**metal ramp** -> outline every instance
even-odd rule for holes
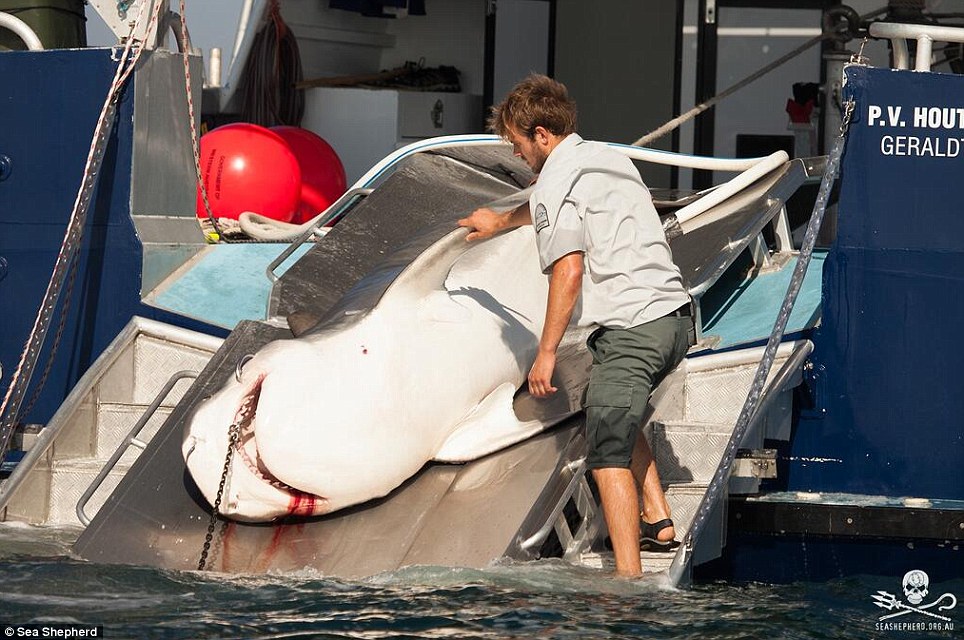
[[[219,524],[207,568],[230,573],[254,573],[314,569],[326,575],[358,578],[413,565],[484,567],[501,558],[524,560],[555,555],[594,568],[611,569],[613,557],[601,547],[606,527],[582,466],[585,450],[581,413],[546,433],[484,459],[461,465],[431,464],[385,498],[321,518],[291,520],[269,525]],[[284,336],[288,331],[253,322],[244,324],[228,339],[172,413],[145,453],[140,457],[75,544],[75,551],[91,561],[150,565],[181,570],[196,569],[208,526],[211,511],[185,470],[180,448],[183,423],[195,402],[216,389],[234,372],[236,360],[264,342]],[[762,350],[754,349],[688,360],[655,392],[647,428],[680,538],[684,536],[723,453]],[[759,464],[763,438],[788,437],[792,388],[800,382],[799,367],[790,378],[779,381],[778,400],[772,404],[749,440],[741,445],[749,454],[730,479],[730,493],[753,493],[771,470]],[[725,543],[724,510],[714,515],[713,534],[702,537],[701,561],[716,557]],[[673,561],[674,553],[642,553],[645,572],[665,571]],[[785,362],[800,345],[787,345],[778,356],[777,364]]]
[[[360,577],[413,564],[483,566],[500,557],[535,558],[538,550],[521,547],[530,532],[537,532],[559,498],[554,492],[570,483],[574,472],[569,463],[578,462],[585,448],[578,417],[542,435],[481,460],[461,465],[428,464],[422,471],[385,498],[325,517],[263,525],[230,523],[219,533],[207,566],[218,571],[247,573],[314,569],[331,576]],[[75,544],[75,551],[87,559],[100,562],[146,564],[181,570],[196,568],[209,523],[210,509],[186,472],[181,453],[182,425],[194,404],[233,375],[239,357],[288,332],[262,323],[245,322],[230,336],[168,418],[163,427]]]
[[[330,575],[358,577],[413,564],[484,566],[502,557],[521,559],[556,556],[591,566],[608,567],[612,557],[601,550],[603,522],[581,463],[585,450],[579,414],[546,433],[483,459],[463,465],[430,464],[388,497],[322,518],[264,525],[226,524],[217,534],[207,567],[228,572],[293,571],[309,567]],[[195,569],[208,527],[210,509],[185,469],[180,450],[183,422],[196,403],[222,385],[242,357],[274,339],[291,335],[280,316],[298,312],[321,317],[389,254],[394,261],[417,254],[418,245],[401,245],[416,230],[432,229],[485,203],[518,190],[526,174],[514,159],[487,149],[479,154],[422,154],[409,159],[373,193],[356,203],[352,213],[283,275],[272,293],[269,322],[242,322],[210,360],[194,384],[173,408],[145,452],[136,460],[74,546],[76,551],[89,560],[152,565],[176,569]],[[680,535],[684,535],[721,456],[759,355],[754,352],[733,352],[690,359],[656,391],[648,429]],[[730,203],[719,205],[725,230],[709,242],[696,242],[696,236],[710,231],[705,225],[670,240],[694,296],[702,295],[739,253],[756,244],[764,263],[767,257],[759,239],[765,227],[779,224],[785,199],[809,174],[811,168],[798,161],[781,168]],[[748,445],[750,463],[732,479],[734,491],[750,491],[760,468],[758,449]],[[718,536],[703,536],[702,558],[715,557],[725,540],[724,513],[714,514]],[[674,554],[645,554],[642,562],[647,571],[664,570]],[[706,407],[721,407],[720,390],[726,390],[730,414],[706,416]],[[578,349],[559,362],[570,361],[576,380],[585,363]],[[773,424],[789,426],[789,415],[774,414]],[[779,382],[785,408],[789,405],[787,382]],[[431,232],[419,241],[433,242]]]
[[[292,336],[278,315],[302,314],[321,318],[365,277],[356,294],[364,303],[392,280],[385,278],[455,226],[455,220],[476,207],[519,190],[513,170],[487,171],[467,162],[433,154],[421,154],[406,161],[377,190],[354,205],[353,212],[283,275],[273,292],[272,322],[241,322],[165,422],[164,426],[77,542],[76,551],[91,560],[145,564],[181,569],[195,569],[207,529],[210,509],[185,469],[181,453],[182,423],[198,400],[221,386],[242,357],[274,339]],[[209,558],[208,567],[235,572],[313,568],[335,575],[366,575],[414,563],[484,566],[497,557],[536,557],[539,548],[523,544],[544,527],[544,520],[571,481],[584,445],[577,419],[521,444],[465,466],[431,464],[386,498],[324,518],[274,525],[229,524]],[[519,168],[517,160],[500,152],[497,162]],[[582,357],[571,360],[586,369]],[[573,377],[584,381],[585,371]]]

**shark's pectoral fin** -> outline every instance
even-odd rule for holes
[[[442,462],[463,462],[476,459],[522,441],[540,432],[572,414],[570,410],[545,412],[541,415],[533,415],[532,419],[521,420],[515,410],[513,404],[516,388],[512,383],[504,383],[491,392],[462,420],[434,457],[434,460]]]
[[[541,421],[535,420],[523,422],[518,419],[512,408],[513,397],[517,388],[511,383],[504,383],[491,392],[463,419],[443,444],[433,459],[444,462],[461,462],[476,459],[532,436],[544,428]]]

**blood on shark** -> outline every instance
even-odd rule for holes
[[[465,229],[449,232],[400,270],[372,307],[336,313],[299,338],[271,342],[243,364],[238,375],[198,407],[186,425],[182,451],[191,475],[207,500],[214,504],[225,465],[231,424],[238,433],[220,504],[221,514],[242,521],[268,521],[289,515],[315,516],[387,495],[430,461],[457,462],[475,459],[530,437],[566,415],[520,419],[513,411],[513,397],[523,384],[536,352],[544,320],[548,282],[540,269],[531,227],[523,227],[480,243],[465,243]]]

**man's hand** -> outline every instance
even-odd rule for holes
[[[556,387],[552,386],[551,381],[556,361],[556,356],[554,352],[544,351],[540,350],[530,371],[528,377],[529,391],[531,395],[539,398],[543,398],[557,391]]]
[[[500,232],[532,223],[527,202],[513,210],[503,213],[485,207],[474,210],[469,216],[458,221],[459,226],[475,229],[467,235],[466,241],[474,241],[487,239]]]
[[[583,255],[581,251],[574,251],[559,258],[553,263],[548,296],[546,315],[536,359],[528,376],[530,394],[536,397],[543,398],[558,390],[551,385],[551,379],[556,362],[556,352],[567,328],[580,293],[583,274]]]
[[[506,214],[499,213],[489,208],[479,208],[472,212],[468,217],[458,220],[459,226],[475,229],[467,235],[466,240],[473,241],[486,239],[491,237],[503,229],[505,221]]]

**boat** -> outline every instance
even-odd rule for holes
[[[325,516],[253,525],[218,519],[186,473],[180,451],[183,426],[193,407],[239,370],[245,356],[271,340],[292,336],[296,314],[318,317],[346,305],[362,308],[384,282],[385,264],[406,266],[473,208],[520,191],[533,175],[496,136],[472,133],[419,139],[384,156],[313,220],[295,228],[248,217],[251,242],[212,242],[195,217],[195,121],[186,115],[188,102],[203,103],[199,58],[162,47],[164,29],[146,30],[142,46],[18,52],[0,54],[3,77],[40,79],[59,88],[53,98],[10,88],[2,105],[3,120],[24,124],[6,133],[0,161],[0,303],[3,309],[3,441],[18,437],[0,493],[0,520],[78,527],[75,553],[89,561],[248,573],[314,568],[326,575],[356,578],[413,565],[484,567],[503,560],[528,561],[554,557],[590,567],[611,569],[600,508],[586,469],[581,413],[522,443],[470,463],[429,465],[385,498]],[[953,164],[960,154],[962,83],[958,75],[929,72],[931,42],[964,42],[961,28],[871,23],[870,35],[893,40],[896,68],[871,68],[856,55],[843,70],[842,130],[826,156],[790,158],[783,150],[755,158],[723,159],[610,143],[639,163],[728,173],[730,179],[699,191],[652,190],[668,239],[696,308],[697,342],[681,366],[654,391],[646,426],[682,544],[675,553],[643,552],[643,568],[677,586],[708,579],[782,582],[864,574],[895,576],[922,570],[935,582],[955,578],[964,528],[962,398],[954,375],[961,353],[952,337],[961,309],[962,239]],[[570,390],[585,382],[586,352],[572,339],[559,359]],[[818,189],[800,244],[787,211],[795,193]],[[836,182],[835,235],[826,248],[815,245]],[[514,400],[517,413],[531,409],[533,401],[523,390]],[[917,41],[912,71],[906,39]],[[179,23],[159,4],[157,16]]]

